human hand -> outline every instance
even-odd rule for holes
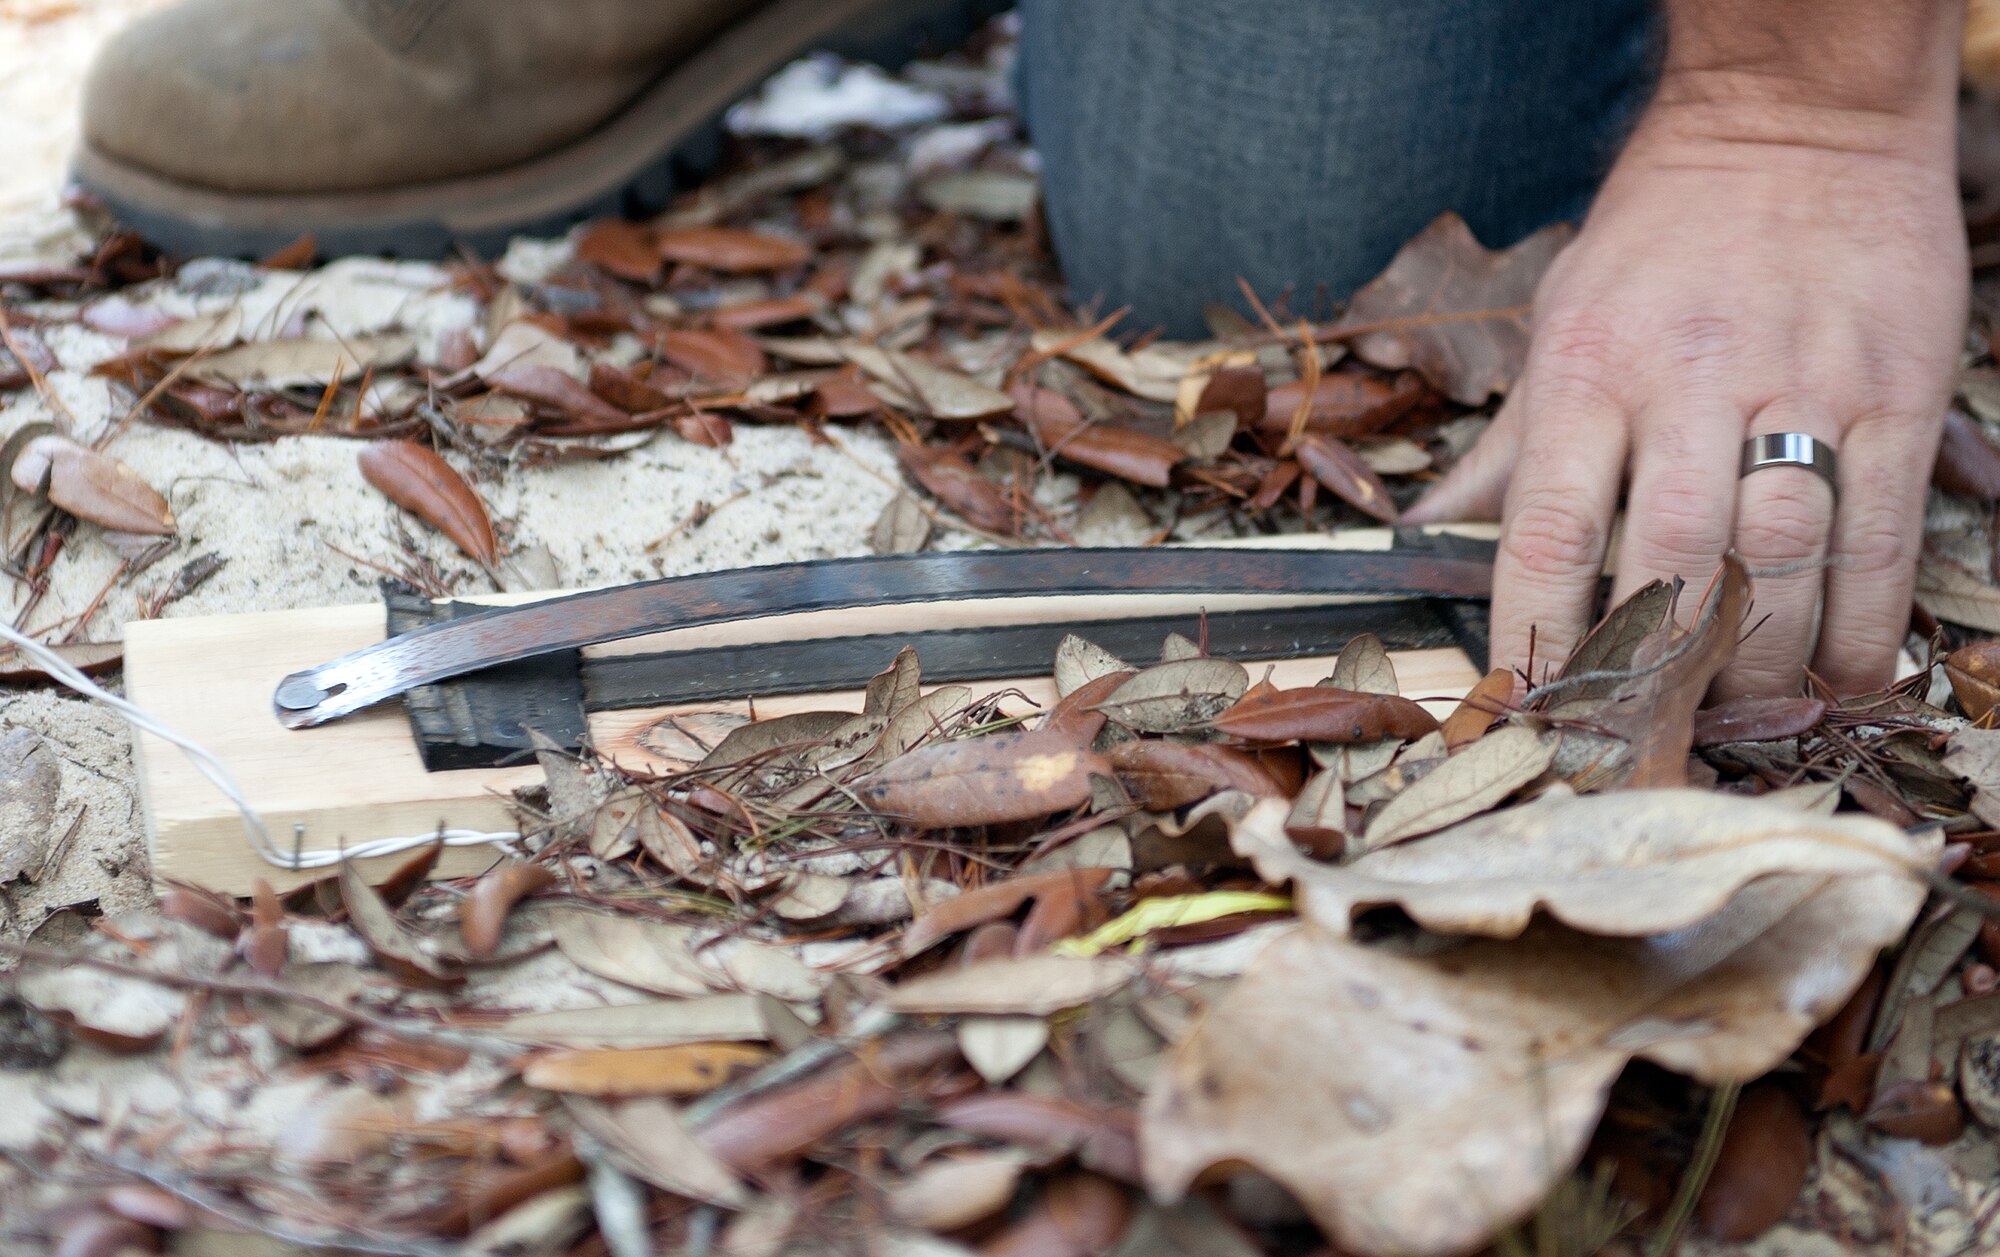
[[[1717,684],[1719,696],[1798,692],[1806,664],[1840,693],[1862,692],[1887,682],[1906,629],[1926,491],[1963,337],[1968,277],[1948,114],[1907,118],[1861,110],[1743,107],[1730,91],[1668,82],[1613,169],[1575,242],[1553,263],[1538,292],[1529,358],[1519,383],[1478,445],[1405,517],[1412,522],[1491,517],[1504,506],[1491,630],[1495,666],[1528,667],[1535,682],[1561,661],[1588,625],[1621,482],[1629,484],[1614,596],[1677,574],[1699,591],[1732,546],[1754,573],[1752,631]],[[1805,432],[1838,451],[1839,499],[1808,469],[1778,466],[1738,479],[1745,440],[1776,432]]]

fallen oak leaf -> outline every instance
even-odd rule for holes
[[[1708,1180],[1697,1201],[1696,1212],[1704,1231],[1715,1239],[1730,1242],[1752,1241],[1783,1218],[1802,1190],[1813,1161],[1813,1137],[1800,1102],[1787,1084],[1774,1078],[1750,1086],[1739,1096]]]
[[[1117,744],[1107,752],[1112,768],[1140,806],[1153,811],[1170,811],[1223,790],[1235,790],[1260,797],[1290,794],[1265,765],[1241,750],[1209,743],[1190,744],[1156,739],[1140,739]]]
[[[1814,1024],[1831,1014],[1886,946],[1900,938],[1925,895],[1921,885],[1896,875],[1774,877],[1748,888],[1715,915],[1668,940],[1592,938],[1546,922],[1510,941],[1477,940],[1420,958],[1367,947],[1304,926],[1267,945],[1246,974],[1212,1003],[1155,1080],[1142,1109],[1141,1141],[1147,1185],[1157,1200],[1173,1200],[1212,1164],[1246,1162],[1284,1184],[1335,1242],[1364,1257],[1455,1257],[1481,1247],[1496,1231],[1530,1211],[1582,1152],[1613,1080],[1633,1055],[1712,1084],[1758,1077],[1783,1061]]]
[[[1367,693],[1326,686],[1252,693],[1208,720],[1208,726],[1224,734],[1254,742],[1306,741],[1347,744],[1373,742],[1384,738],[1417,739],[1437,729],[1438,721],[1417,703],[1394,694]]]
[[[711,1154],[688,1131],[678,1110],[669,1101],[653,1098],[610,1103],[580,1096],[565,1096],[565,1107],[577,1125],[601,1142],[625,1172],[664,1191],[687,1198],[736,1209],[746,1204],[747,1194],[731,1169]]]
[[[129,466],[113,457],[85,447],[61,435],[48,434],[29,440],[9,469],[12,482],[22,490],[46,496],[49,502],[70,514],[110,530],[148,535],[172,535],[178,526],[166,500]]]
[[[1196,356],[1177,354],[1158,344],[1129,352],[1102,335],[1079,338],[1078,329],[1044,328],[1033,333],[1032,347],[1038,355],[1058,355],[1082,367],[1100,379],[1138,397],[1171,404],[1177,400],[1182,378],[1194,367]]]
[[[867,378],[870,389],[884,402],[938,420],[972,420],[995,417],[1009,413],[1015,407],[1013,398],[962,373],[935,364],[912,354],[848,339],[832,345],[839,358],[858,368]]]
[[[1248,673],[1241,664],[1223,659],[1196,657],[1170,661],[1139,671],[1118,685],[1096,709],[1117,723],[1141,732],[1176,734],[1206,723],[1243,697],[1249,686]]]
[[[905,932],[900,945],[902,956],[911,958],[953,935],[1009,917],[1026,904],[1047,897],[1067,897],[1078,900],[1092,900],[1109,879],[1114,870],[1106,868],[1079,868],[1020,874],[928,907]]]
[[[1463,405],[1481,405],[1490,394],[1508,392],[1525,362],[1534,290],[1547,266],[1576,233],[1566,223],[1548,226],[1503,251],[1483,249],[1461,216],[1447,211],[1399,249],[1387,268],[1356,293],[1344,317],[1326,335],[1349,342],[1357,357],[1382,368],[1414,367],[1427,381]]]
[[[1050,390],[1022,384],[1013,390],[1016,412],[1038,442],[1058,458],[1137,483],[1162,488],[1170,485],[1172,469],[1188,455],[1175,442],[1130,429],[1103,424],[1088,424],[1067,398]]]
[[[1414,373],[1403,373],[1386,379],[1378,375],[1345,372],[1324,374],[1312,390],[1306,417],[1306,432],[1340,438],[1366,437],[1379,433],[1433,394]],[[1256,428],[1264,435],[1281,439],[1288,435],[1301,402],[1306,397],[1304,381],[1295,381],[1270,390],[1265,408],[1256,419]]]
[[[1714,707],[1697,710],[1692,721],[1692,740],[1694,746],[1709,746],[1732,742],[1768,741],[1801,736],[1817,726],[1827,711],[1827,704],[1821,700],[1801,697],[1747,696]]]
[[[2000,450],[1988,439],[1982,426],[1962,411],[1952,407],[1946,415],[1941,443],[1932,475],[1933,485],[1947,492],[1973,497],[1989,503],[2000,502]]]
[[[926,828],[963,827],[1031,819],[1076,808],[1089,801],[1091,776],[1110,776],[1109,761],[1061,730],[1039,730],[996,734],[924,746],[903,754],[863,780],[854,793],[871,808]]]
[[[1440,732],[1448,751],[1455,751],[1478,740],[1507,712],[1514,688],[1514,674],[1506,668],[1497,668],[1490,671],[1473,687],[1440,725]]]
[[[575,256],[619,278],[641,283],[656,282],[664,265],[662,253],[651,231],[643,225],[622,219],[606,218],[591,223],[576,237]]]
[[[358,456],[363,478],[397,505],[412,512],[441,531],[469,556],[489,568],[498,561],[498,540],[484,502],[459,473],[431,448],[403,440],[388,440],[371,443]]]
[[[735,389],[744,388],[769,369],[769,360],[762,348],[742,332],[725,329],[676,329],[659,332],[654,339],[654,347],[664,360],[688,372],[698,380]]]
[[[1362,512],[1385,523],[1394,524],[1401,517],[1384,482],[1351,448],[1337,438],[1320,435],[1309,436],[1292,452],[1306,472],[1327,489]]]
[[[465,978],[424,947],[421,941],[407,931],[396,919],[381,893],[368,883],[352,861],[341,862],[338,879],[343,904],[351,924],[383,966],[411,985],[446,990],[462,984]]]
[[[973,527],[991,532],[1011,535],[1018,527],[1015,507],[1007,495],[952,447],[905,445],[898,447],[898,458],[914,479]]]
[[[661,229],[655,235],[655,245],[660,256],[670,261],[686,263],[724,272],[785,271],[810,259],[812,250],[800,242],[750,230],[709,226],[685,226]]]
[[[1951,653],[1944,661],[1944,669],[1958,703],[1968,718],[1978,722],[2000,702],[2000,641],[1990,639],[1969,644]]]
[[[1520,727],[1506,727],[1484,736],[1392,797],[1371,817],[1363,833],[1347,847],[1350,856],[1377,850],[1444,828],[1491,809],[1514,792],[1540,777],[1553,762],[1560,736]]]
[[[558,414],[575,426],[583,428],[619,428],[629,424],[631,417],[629,413],[608,402],[567,372],[554,367],[528,363],[501,367],[485,377],[487,383],[501,393]]]
[[[1327,931],[1344,932],[1363,907],[1396,904],[1424,927],[1440,932],[1508,938],[1522,933],[1538,911],[1578,930],[1615,936],[1647,936],[1687,928],[1715,913],[1753,882],[1781,875],[1850,876],[1881,873],[1919,885],[1937,844],[1915,841],[1891,824],[1861,815],[1824,816],[1758,798],[1677,788],[1590,796],[1551,796],[1459,823],[1424,840],[1377,851],[1343,866],[1322,864],[1297,853],[1282,830],[1288,810],[1281,801],[1262,801],[1248,811],[1232,833],[1232,843],[1269,882],[1293,881],[1301,915]]]
[[[894,1012],[935,1015],[958,1014],[1043,1016],[1091,1002],[1120,989],[1134,978],[1130,966],[1112,960],[1054,955],[1036,956],[996,959],[938,971],[901,983],[885,998],[883,1006]]]

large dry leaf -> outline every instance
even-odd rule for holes
[[[1382,274],[1358,291],[1336,330],[1360,331],[1350,342],[1356,355],[1375,365],[1389,368],[1414,367],[1433,385],[1465,405],[1477,405],[1511,387],[1526,359],[1533,294],[1544,270],[1575,233],[1564,223],[1547,227],[1503,251],[1483,249],[1461,217],[1447,211],[1402,247]]]
[[[1209,726],[1223,733],[1255,742],[1307,741],[1348,744],[1375,742],[1385,738],[1416,739],[1437,729],[1437,721],[1419,704],[1394,694],[1351,691],[1324,685],[1287,690],[1260,687],[1209,720]]]
[[[1894,875],[1765,878],[1698,926],[1659,938],[1599,939],[1544,922],[1513,941],[1474,941],[1432,956],[1399,956],[1303,927],[1267,947],[1243,978],[1212,1004],[1155,1082],[1141,1114],[1145,1180],[1157,1198],[1173,1199],[1210,1165],[1244,1161],[1283,1183],[1340,1245],[1369,1257],[1439,1257],[1470,1252],[1531,1209],[1576,1161],[1600,1114],[1608,1087],[1630,1057],[1640,1056],[1709,1084],[1757,1077],[1783,1061],[1814,1026],[1836,1011],[1886,946],[1900,939],[1925,895],[1921,885]]]
[[[771,1033],[765,1009],[754,994],[721,994],[697,998],[525,1014],[513,1017],[492,1027],[492,1032],[517,1041],[553,1047],[578,1048],[655,1047],[706,1041],[765,1041]]]
[[[998,959],[934,972],[901,984],[890,995],[885,1005],[893,1011],[915,1014],[1045,1015],[1089,1002],[1117,990],[1134,976],[1131,967],[1110,959],[1042,955],[1018,959]]]
[[[23,876],[37,877],[57,835],[53,825],[62,779],[62,763],[57,754],[39,734],[26,726],[15,726],[0,737],[0,887]]]
[[[1396,794],[1373,815],[1357,846],[1349,848],[1356,853],[1375,850],[1452,825],[1490,809],[1518,789],[1539,777],[1554,759],[1559,736],[1513,726],[1488,734]]]
[[[1861,815],[1823,816],[1757,798],[1684,789],[1543,798],[1465,822],[1420,841],[1373,852],[1344,867],[1322,864],[1300,855],[1283,833],[1288,808],[1281,800],[1262,800],[1238,823],[1231,840],[1268,881],[1294,881],[1301,914],[1329,931],[1344,931],[1362,907],[1398,904],[1424,927],[1444,933],[1515,937],[1539,910],[1579,930],[1614,936],[1642,936],[1685,928],[1713,914],[1751,882],[1783,874],[1839,875],[1892,874],[1919,885],[1915,873],[1929,866],[1925,847],[1889,823]]]
[[[44,494],[52,504],[77,517],[111,530],[149,535],[172,535],[177,523],[166,500],[125,463],[59,435],[43,435],[29,441],[8,470],[14,484],[25,491]]]
[[[898,447],[898,457],[913,478],[974,527],[990,532],[1010,534],[1017,528],[1016,510],[1007,493],[983,475],[955,448],[944,446],[903,445]]]
[[[1305,471],[1329,491],[1371,517],[1390,524],[1396,523],[1400,514],[1384,482],[1352,448],[1336,437],[1312,434],[1293,453]]]
[[[1031,732],[998,734],[922,747],[896,758],[861,784],[856,793],[874,809],[930,828],[980,825],[1035,818],[1079,806],[1089,800],[1091,776],[1110,776],[1109,762],[1060,729]]]
[[[363,477],[397,505],[412,512],[441,531],[465,553],[488,567],[498,560],[498,542],[484,502],[459,473],[431,448],[402,440],[386,440],[369,444],[359,456]]]

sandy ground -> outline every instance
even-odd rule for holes
[[[866,551],[868,530],[893,493],[894,463],[886,443],[870,432],[840,431],[838,448],[815,444],[795,430],[744,425],[728,451],[699,448],[668,434],[619,459],[520,469],[480,485],[518,559],[514,586],[575,586]],[[491,582],[436,533],[414,524],[360,478],[352,441],[302,438],[234,447],[170,429],[134,423],[109,448],[167,496],[182,527],[173,552],[128,583],[114,583],[82,635],[89,640],[116,640],[126,619],[185,563],[213,551],[227,561],[218,573],[164,613],[179,616],[370,602],[382,574],[367,563],[407,571],[412,550],[463,590],[491,589]],[[79,83],[95,43],[156,0],[0,3],[0,149],[10,160],[0,179],[0,258],[72,253],[79,226],[58,203]],[[66,856],[37,883],[12,888],[11,912],[25,925],[62,906],[94,900],[111,912],[149,899],[128,739],[120,721],[81,702],[45,693],[12,692],[0,699],[0,721],[30,725],[56,741],[65,756],[61,825],[83,816]],[[237,301],[274,307],[318,306],[347,335],[399,323],[431,337],[472,320],[470,301],[437,291],[439,275],[426,265],[362,262],[303,277],[218,270],[201,286],[220,290],[207,298],[166,291],[155,299],[184,313]],[[53,328],[48,335],[60,366],[48,375],[49,387],[85,436],[126,415],[130,393],[85,373],[124,344],[80,328]],[[28,627],[46,629],[82,612],[114,576],[121,559],[92,526],[84,525],[54,567],[52,587]],[[0,402],[0,440],[24,423],[51,418],[47,404],[24,390]],[[517,266],[545,265],[560,246],[522,244],[512,255]],[[228,292],[244,274],[264,284],[261,295]],[[18,607],[18,586],[0,592]]]

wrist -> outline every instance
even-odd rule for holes
[[[1775,154],[1791,151],[1883,158],[1950,169],[1956,162],[1955,78],[1948,74],[1932,82],[1865,94],[1851,85],[1830,87],[1760,70],[1669,67],[1632,140],[1654,149],[1712,151],[1720,147]]]

